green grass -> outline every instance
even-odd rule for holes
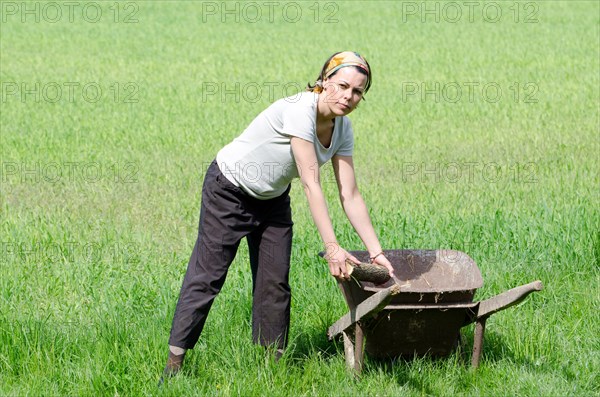
[[[520,20],[515,22],[514,2],[498,2],[503,13],[497,24],[483,21],[480,4],[471,23],[465,13],[458,23],[406,15],[406,2],[321,2],[316,22],[314,2],[298,2],[303,16],[294,24],[282,18],[282,2],[269,23],[265,7],[262,22],[248,23],[254,14],[242,14],[239,22],[202,13],[202,2],[176,1],[119,3],[119,23],[114,22],[114,2],[101,3],[103,14],[97,23],[85,22],[78,7],[71,23],[64,5],[62,19],[56,23],[6,13],[22,2],[2,2],[0,21],[1,140],[0,395],[479,395],[582,396],[599,395],[600,256],[599,99],[600,75],[599,4],[592,1],[518,2]],[[166,358],[168,333],[179,289],[196,233],[203,171],[219,149],[240,133],[248,122],[274,99],[283,95],[283,84],[299,87],[314,79],[328,54],[347,48],[364,53],[374,70],[374,84],[366,99],[351,116],[355,130],[355,161],[359,183],[384,248],[453,248],[467,252],[477,263],[486,282],[475,297],[483,299],[539,278],[546,287],[520,305],[489,318],[481,367],[474,373],[456,354],[444,360],[419,359],[384,364],[367,358],[363,377],[358,381],[346,375],[341,345],[327,341],[325,329],[346,312],[345,304],[325,264],[315,256],[322,248],[300,187],[291,189],[295,227],[291,282],[293,290],[291,344],[282,362],[275,363],[250,341],[251,280],[245,243],[240,249],[223,290],[215,302],[201,340],[187,358],[185,371],[159,390],[155,386]],[[325,169],[324,186],[338,238],[346,249],[364,248],[341,212],[330,170]],[[471,101],[465,90],[456,103],[429,95],[407,95],[407,87],[450,87],[453,82],[464,88],[478,83]],[[57,103],[11,90],[25,82],[31,89],[37,81],[49,91],[55,82],[65,90]],[[240,96],[203,93],[206,83],[239,87]],[[93,82],[103,90],[98,102],[85,101],[80,88]],[[491,83],[503,91],[497,102],[480,88]],[[242,93],[256,84],[264,90],[255,101]],[[72,102],[68,100],[65,83],[79,83]],[[523,23],[524,14],[535,10],[537,23]],[[136,23],[122,23],[137,4]],[[463,329],[467,344],[472,343],[472,326]],[[332,11],[337,23],[323,23]],[[265,82],[274,85],[273,99]]]

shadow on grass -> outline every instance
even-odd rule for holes
[[[513,363],[518,366],[530,367],[534,367],[534,363],[529,359],[520,355],[516,355],[514,351],[509,348],[506,342],[510,336],[504,335],[502,336],[492,330],[486,329],[483,346],[483,351],[481,359],[481,365],[492,364],[503,361],[507,361]],[[471,338],[471,350],[472,348],[472,336]],[[470,360],[471,354],[469,353],[468,357]],[[534,332],[532,329],[530,332]]]
[[[426,372],[433,371],[445,371],[450,372],[456,371],[468,377],[477,375],[477,371],[471,364],[473,345],[473,335],[466,330],[461,333],[463,341],[458,346],[456,350],[448,356],[443,357],[431,356],[407,356],[385,359],[371,357],[365,352],[363,371],[363,377],[383,373],[398,384],[408,386],[427,395],[434,395],[440,392],[429,384],[430,377]],[[510,362],[519,367],[529,367],[535,364],[526,358],[515,355],[507,346],[506,337],[488,330],[485,336],[483,353],[479,365],[486,366],[501,362]]]
[[[310,357],[317,355],[326,360],[330,359],[338,354],[339,350],[333,342],[329,341],[325,331],[321,328],[317,327],[311,327],[296,335],[289,345],[287,355],[289,360],[296,364],[300,364],[305,360]]]

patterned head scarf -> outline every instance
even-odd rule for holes
[[[349,66],[355,66],[365,71],[367,75],[367,82],[366,86],[369,87],[371,75],[369,67],[366,59],[356,52],[349,51],[345,51],[337,54],[331,58],[324,70],[324,72],[317,81],[314,90],[317,94],[322,92],[322,83],[324,79],[328,78],[339,69]]]

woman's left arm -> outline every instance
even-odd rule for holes
[[[373,262],[385,266],[393,276],[393,269],[390,262],[382,253],[382,249],[374,229],[365,203],[358,189],[356,181],[352,156],[343,156],[335,155],[332,159],[332,163],[339,192],[340,200],[343,208],[351,224],[363,242],[368,251],[371,258],[375,257]]]

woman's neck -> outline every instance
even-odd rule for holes
[[[332,140],[334,125],[335,115],[331,112],[329,108],[323,101],[323,96],[319,94],[319,99],[317,105],[316,130],[316,135],[323,147],[329,148]]]
[[[320,93],[318,97],[317,108],[317,116],[316,120],[317,126],[321,126],[325,127],[332,124],[335,116],[331,111],[324,101],[325,96]]]

